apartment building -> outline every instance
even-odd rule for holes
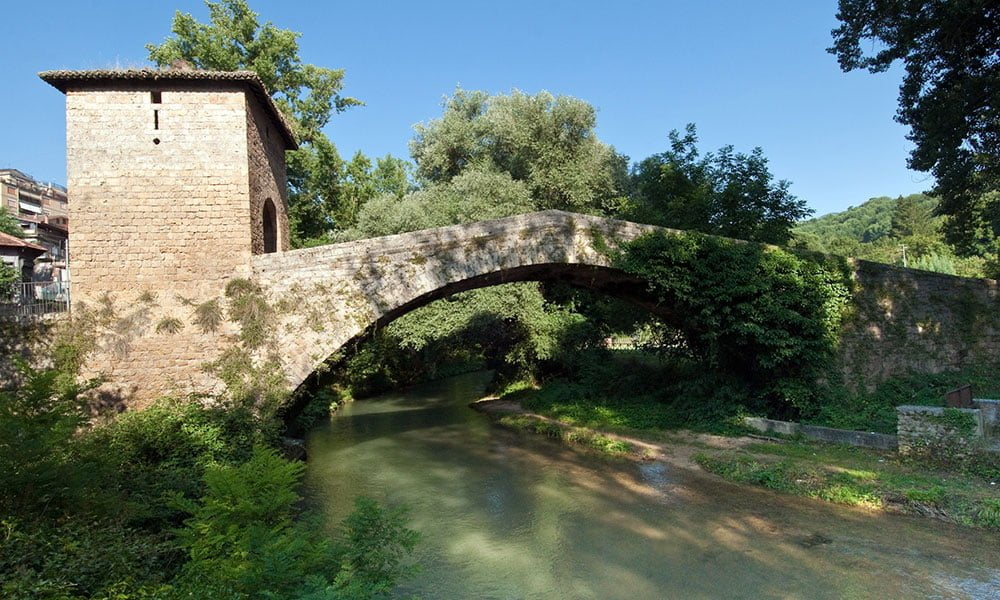
[[[3,168],[0,172],[0,204],[20,222],[24,239],[31,244],[44,248],[46,252],[34,260],[34,266],[31,277],[34,281],[64,281],[68,279],[68,246],[69,224],[67,191],[64,186],[38,181],[17,169]]]

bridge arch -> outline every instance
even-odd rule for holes
[[[548,211],[495,220],[255,257],[252,266],[255,280],[281,312],[276,341],[290,388],[298,387],[338,350],[373,327],[380,327],[419,307],[461,291],[519,281],[559,281],[629,300],[665,317],[670,314],[645,295],[645,282],[611,266],[605,245],[611,240],[625,241],[662,228],[557,211]]]

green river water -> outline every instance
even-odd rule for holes
[[[357,494],[410,507],[410,525],[423,535],[414,557],[423,570],[399,588],[399,597],[472,599],[873,598],[1000,598],[1000,536],[926,519],[877,514],[730,484],[704,474],[659,463],[634,463],[584,455],[548,439],[504,430],[466,406],[481,395],[489,374],[472,373],[350,404],[309,435],[308,492],[337,522],[349,513]]]

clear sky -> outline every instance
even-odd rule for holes
[[[820,214],[841,210],[875,196],[915,193],[932,187],[931,177],[906,169],[906,129],[893,121],[901,69],[874,76],[865,72],[842,73],[826,48],[831,45],[830,30],[836,26],[836,0],[571,1],[567,0],[322,2],[250,0],[262,20],[299,32],[302,61],[346,70],[344,93],[367,103],[334,117],[326,131],[346,159],[358,149],[372,157],[390,153],[407,158],[413,124],[440,116],[442,99],[458,86],[495,92],[546,90],[587,100],[598,109],[598,137],[635,161],[666,149],[668,131],[696,122],[703,152],[729,143],[742,152],[761,145],[775,177],[792,181],[791,190]],[[65,182],[65,125],[63,96],[36,77],[38,70],[147,66],[145,44],[167,38],[173,13],[178,9],[206,22],[208,12],[201,0],[47,0],[43,2],[5,2],[3,49],[0,53],[2,135],[0,167],[15,167],[45,181]]]

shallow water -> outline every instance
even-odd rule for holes
[[[410,508],[411,525],[423,535],[415,555],[423,571],[400,587],[400,597],[508,599],[523,598],[810,598],[1000,598],[1000,535],[963,528],[931,520],[874,513],[734,485],[663,463],[633,463],[583,455],[548,439],[503,430],[466,405],[481,395],[489,375],[475,372],[348,405],[328,423],[310,432],[307,478],[311,493],[336,521],[349,514],[358,493]]]

